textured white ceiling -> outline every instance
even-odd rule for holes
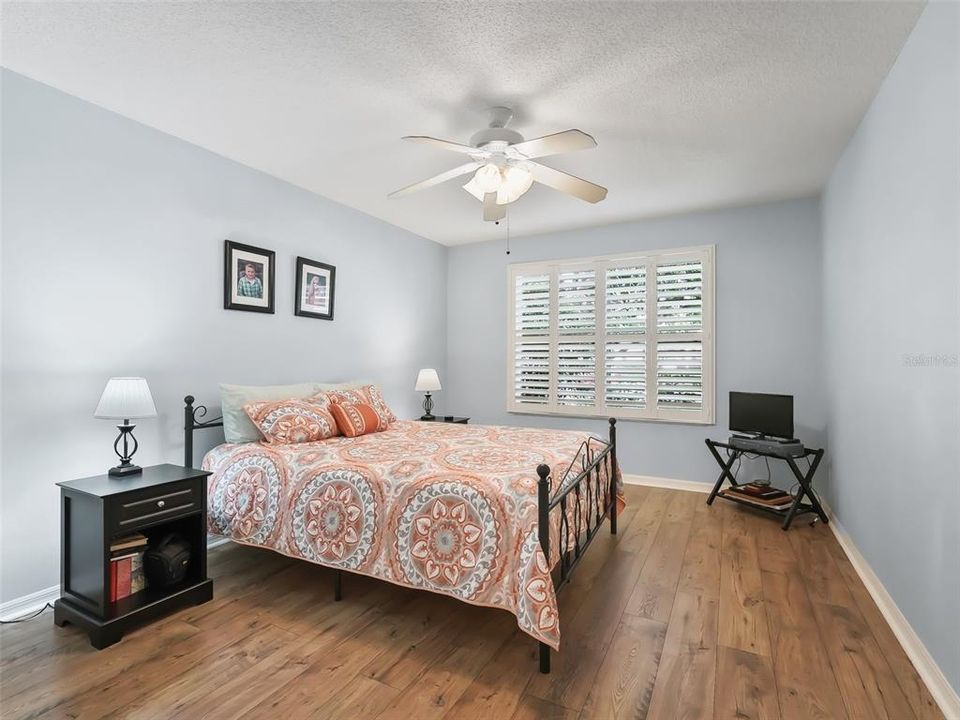
[[[814,194],[821,188],[922,9],[921,3],[854,2],[668,3],[578,2],[107,3],[3,3],[2,63],[13,70],[439,242],[453,244],[504,236],[505,228],[482,222],[480,205],[455,182],[400,199],[387,199],[387,192],[461,164],[462,156],[399,140],[403,134],[425,134],[463,142],[486,123],[483,108],[502,103],[516,108],[515,128],[529,138],[575,127],[595,135],[597,149],[548,159],[545,163],[609,187],[609,198],[594,206],[537,185],[509,210],[512,236],[623,221],[649,216]]]

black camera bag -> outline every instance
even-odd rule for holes
[[[190,544],[178,533],[168,533],[156,545],[152,545],[144,554],[144,571],[147,582],[150,587],[157,588],[168,587],[181,581],[185,578],[189,565],[191,550]]]

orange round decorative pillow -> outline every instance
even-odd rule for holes
[[[318,441],[339,435],[336,421],[330,411],[330,404],[318,402],[312,397],[309,401],[294,399],[250,403],[243,406],[245,412],[260,431],[266,441],[271,444],[292,444]]]
[[[344,436],[352,438],[358,436],[382,431],[387,429],[389,424],[385,422],[375,407],[367,403],[334,402],[330,406],[330,412],[334,418],[340,431]]]

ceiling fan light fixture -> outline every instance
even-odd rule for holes
[[[461,187],[477,199],[478,201],[483,202],[484,194],[482,190],[481,190],[475,177],[471,177],[471,179]]]
[[[526,168],[519,165],[512,165],[505,169],[503,175],[503,181],[498,191],[497,204],[508,204],[514,202],[529,190],[532,185],[534,179],[532,173]]]
[[[476,183],[479,190],[483,193],[497,192],[500,188],[503,182],[503,178],[499,167],[491,162],[479,168],[475,174],[473,179]]]

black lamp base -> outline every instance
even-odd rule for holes
[[[436,419],[432,413],[433,405],[433,401],[430,393],[426,392],[423,404],[424,412],[420,419],[428,421]]]
[[[132,464],[131,460],[138,447],[138,443],[132,432],[136,425],[130,424],[128,419],[124,419],[123,425],[116,425],[120,433],[115,442],[114,449],[121,461],[119,465],[109,469],[108,475],[114,477],[124,477],[142,474],[142,467]],[[132,441],[133,447],[129,447],[128,440]],[[120,444],[122,440],[123,446],[122,452],[120,449]]]
[[[136,465],[130,464],[125,465],[121,464],[121,465],[110,468],[108,472],[108,476],[118,477],[122,477],[141,474],[142,472],[142,468]]]

